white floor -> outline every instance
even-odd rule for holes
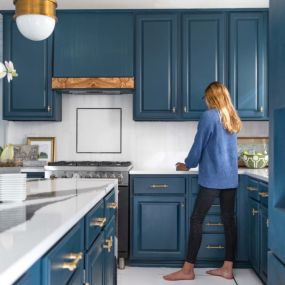
[[[172,272],[177,269],[169,268],[155,268],[133,267],[126,267],[126,270],[118,270],[118,285],[175,285],[181,285],[185,284],[198,285],[248,285],[262,285],[262,283],[253,271],[249,269],[235,269],[234,276],[235,274],[235,280],[226,280],[222,278],[208,275],[205,268],[195,270],[196,276],[195,280],[191,281],[168,282],[163,280],[161,276],[168,274]]]

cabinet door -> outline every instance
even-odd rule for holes
[[[202,98],[204,94],[205,89],[211,82],[216,81],[225,82],[225,64],[226,52],[225,48],[226,44],[225,27],[225,15],[222,13],[214,13],[210,14],[187,14],[183,16],[183,29],[182,33],[183,49],[182,63],[183,69],[183,118],[198,119],[202,112],[207,108]]]
[[[111,245],[110,249],[105,248],[104,259],[104,285],[115,285],[116,268],[115,251],[115,230],[116,226],[115,222],[115,218],[114,216],[108,225],[105,229],[105,245],[109,243],[110,241]]]
[[[104,241],[104,232],[102,232],[92,246],[85,256],[85,262],[86,278],[86,282],[90,284],[91,285],[103,285],[104,283],[104,253],[103,249]]]
[[[15,285],[26,285],[37,284],[41,284],[41,265],[40,261],[38,261],[17,281],[16,281]]]
[[[266,73],[267,53],[267,13],[263,12],[245,12],[241,13],[230,13],[230,42],[229,46],[230,50],[229,61],[229,81],[230,92],[235,105],[241,117],[245,119],[250,118],[263,119],[267,117],[267,77]]]
[[[250,200],[249,204],[250,212],[250,225],[249,229],[250,245],[250,260],[251,264],[256,271],[257,272],[259,272],[260,268],[260,232],[259,228],[260,222],[259,203],[251,199]]]
[[[263,207],[261,207],[261,232],[260,236],[261,240],[260,245],[261,254],[260,259],[260,275],[264,282],[266,283],[267,277],[267,265],[268,245],[268,217],[267,208]]]
[[[83,272],[83,264],[82,262],[78,268],[77,268],[75,272],[72,276],[68,283],[68,285],[79,285],[84,284],[83,281],[84,283],[83,277],[84,273]],[[30,283],[29,285],[31,285]]]
[[[51,91],[51,77],[52,51],[52,37],[45,41],[35,42],[27,39],[21,35],[11,15],[4,15],[4,58],[8,60],[12,60],[19,76],[15,78],[9,83],[4,79],[3,116],[4,120],[61,120],[61,96]]]
[[[185,253],[185,197],[166,196],[149,196],[145,197],[135,196],[133,202],[133,218],[132,249],[131,251],[132,259],[159,260],[183,260]]]
[[[83,12],[66,12],[58,13],[58,22],[55,29],[54,40],[54,57],[53,64],[54,66],[53,77],[96,77],[133,76],[133,71],[134,55],[133,51],[134,47],[133,38],[134,21],[132,13],[98,12]]]
[[[136,94],[134,102],[134,120],[152,120],[175,119],[177,115],[177,60],[178,44],[177,15],[163,14],[161,15],[139,15],[136,19]]]

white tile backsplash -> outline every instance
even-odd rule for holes
[[[137,169],[143,169],[164,168],[174,167],[175,162],[184,160],[193,142],[197,126],[197,122],[136,122],[132,120],[133,114],[133,95],[63,95],[63,115],[62,122],[7,122],[7,142],[16,144],[25,142],[27,136],[55,136],[57,140],[57,160],[128,160],[132,161]],[[122,108],[122,154],[88,154],[76,153],[76,107],[85,108]],[[268,136],[268,122],[244,122],[244,127],[239,136]],[[91,137],[99,134],[90,134]]]

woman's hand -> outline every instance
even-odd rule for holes
[[[185,163],[177,162],[176,165],[176,170],[179,171],[187,171],[190,169],[186,167]]]

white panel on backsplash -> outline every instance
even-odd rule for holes
[[[133,162],[136,169],[174,168],[176,161],[183,161],[193,143],[194,138],[197,126],[197,122],[136,122],[132,120],[133,112],[133,95],[63,95],[63,115],[62,122],[9,122],[7,130],[7,141],[14,144],[24,143],[27,136],[55,136],[57,139],[57,160],[129,160]],[[94,154],[76,153],[76,108],[122,108],[122,153],[118,154]],[[244,122],[244,127],[239,136],[268,136],[268,122]]]

